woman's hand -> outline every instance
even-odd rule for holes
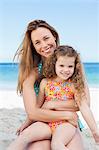
[[[23,130],[27,128],[27,127],[33,123],[32,121],[27,118],[23,124],[17,129],[16,134],[19,136]]]
[[[78,126],[78,117],[77,113],[73,112],[66,111],[68,112],[66,112],[66,117],[68,117],[67,121],[71,124],[77,128]]]

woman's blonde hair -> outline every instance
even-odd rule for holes
[[[58,75],[56,75],[55,66],[56,62],[59,57],[59,56],[63,56],[74,57],[75,59],[75,66],[73,75],[69,78],[72,83],[73,83],[75,88],[75,92],[77,92],[76,97],[77,95],[76,100],[79,101],[81,100],[83,95],[85,95],[84,86],[84,77],[82,69],[82,66],[79,53],[77,53],[77,51],[71,47],[69,46],[59,46],[54,52],[45,62],[43,66],[43,75],[47,78],[54,78]]]
[[[19,92],[21,95],[23,88],[23,84],[24,80],[28,77],[31,72],[33,68],[33,67],[37,67],[41,60],[41,56],[37,53],[33,45],[31,38],[31,33],[32,31],[38,29],[36,28],[43,27],[49,29],[52,34],[55,38],[56,44],[58,47],[59,43],[59,37],[57,31],[51,26],[46,22],[42,20],[35,20],[33,21],[28,24],[26,32],[22,43],[18,49],[16,53],[14,58],[15,58],[17,54],[18,58],[20,58],[19,71],[18,81],[17,92]]]

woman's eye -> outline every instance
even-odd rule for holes
[[[43,38],[46,40],[50,38],[48,37]]]
[[[39,44],[41,42],[38,41],[34,43],[36,44],[35,45]]]

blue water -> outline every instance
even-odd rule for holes
[[[18,64],[14,63],[0,63],[0,89],[7,89],[9,90],[16,89],[17,85],[18,73]],[[84,65],[86,76],[88,83],[89,87],[99,87],[99,63],[84,63]]]

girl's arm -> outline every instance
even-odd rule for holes
[[[92,113],[92,112],[89,107],[85,100],[82,100],[80,104],[78,104],[79,106],[80,111],[83,117],[90,129],[96,142],[99,143],[99,130],[97,126],[96,122]]]
[[[92,132],[95,132],[97,130],[97,126],[93,115],[90,109],[85,100],[82,100],[80,104],[79,105],[80,112],[81,112],[83,117],[88,125]]]
[[[33,71],[28,78],[24,81],[23,86],[23,97],[25,109],[27,113],[28,117],[30,120],[41,121],[47,122],[61,120],[70,120],[68,119],[74,120],[75,125],[76,124],[77,118],[76,114],[74,112],[60,111],[45,110],[37,107],[37,103],[36,94],[33,87],[36,80],[36,77],[37,75],[35,71]]]

